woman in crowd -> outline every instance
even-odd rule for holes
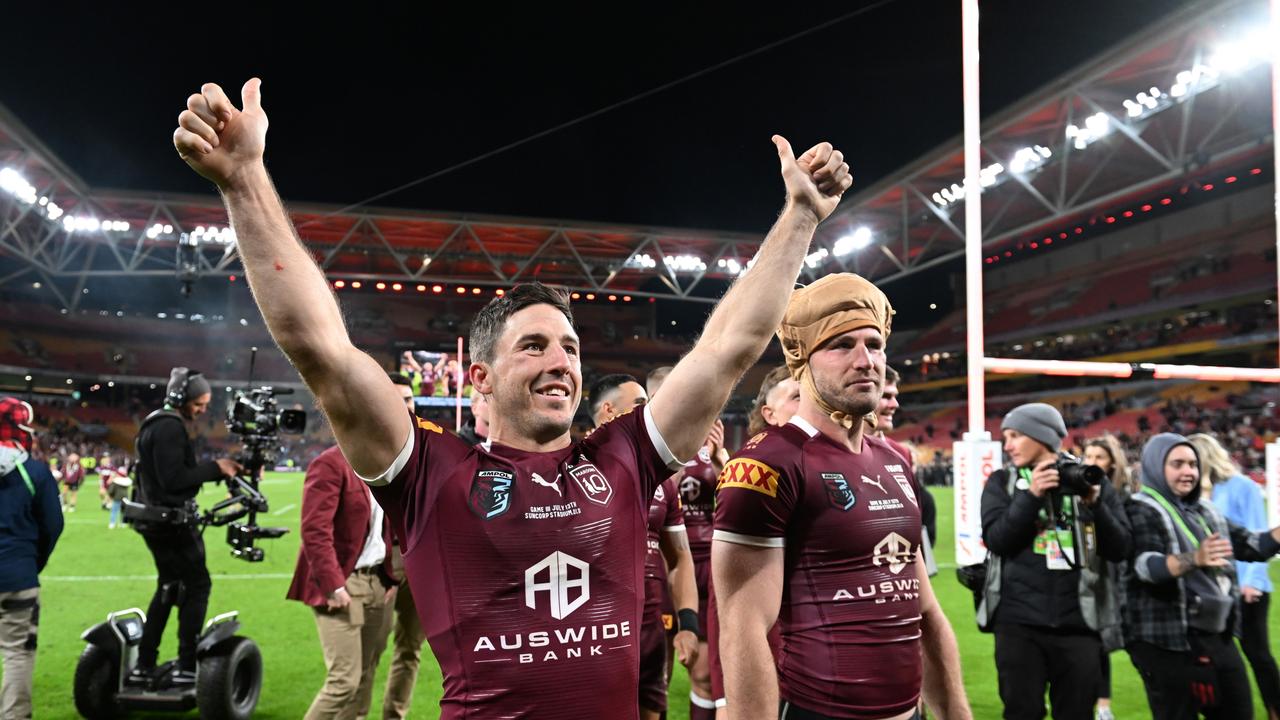
[[[1269,718],[1280,717],[1280,672],[1269,648],[1268,623],[1269,599],[1272,589],[1266,563],[1236,561],[1235,566],[1240,590],[1241,646],[1253,672]],[[1213,504],[1229,520],[1251,531],[1266,531],[1266,516],[1263,495],[1257,483],[1244,476],[1219,442],[1210,435],[1200,433],[1188,436],[1201,462],[1202,481],[1211,483]]]
[[[1085,448],[1084,460],[1086,464],[1098,466],[1106,473],[1108,480],[1124,501],[1136,490],[1124,449],[1118,439],[1108,434],[1088,441]],[[1111,671],[1110,654],[1123,646],[1123,638],[1117,616],[1116,622],[1100,629],[1103,643],[1103,650],[1101,662],[1102,679],[1095,714],[1095,720],[1115,720],[1111,707]],[[1107,586],[1112,594],[1110,607],[1119,608],[1122,604],[1121,565],[1108,562],[1107,567],[1110,581]]]

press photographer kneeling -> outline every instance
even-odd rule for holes
[[[1067,433],[1061,414],[1050,405],[1035,403],[1016,407],[1002,420],[1003,447],[1011,467],[993,472],[986,482],[981,503],[983,538],[989,554],[984,595],[978,611],[979,625],[995,634],[995,657],[1005,718],[1043,718],[1046,684],[1055,720],[1090,720],[1100,681],[1101,628],[1118,620],[1118,610],[1110,605],[1104,561],[1123,561],[1129,553],[1132,535],[1121,499],[1098,468],[1081,464],[1077,458],[1058,452]]]
[[[165,406],[149,415],[142,423],[136,442],[138,460],[135,498],[126,507],[126,517],[143,537],[154,559],[158,575],[157,586],[147,611],[147,620],[139,646],[138,663],[128,677],[131,683],[147,684],[155,673],[159,645],[172,607],[178,606],[178,663],[169,681],[174,685],[195,683],[197,638],[205,617],[211,585],[195,499],[203,483],[235,476],[243,470],[240,464],[226,457],[198,464],[186,425],[206,412],[211,399],[211,385],[199,372],[180,367],[172,369]]]

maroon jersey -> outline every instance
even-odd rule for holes
[[[878,439],[864,436],[862,452],[856,455],[824,436],[803,419],[793,418],[790,424],[758,434],[729,462],[719,479],[714,536],[717,541],[785,549],[784,587],[780,617],[782,648],[778,666],[780,697],[811,711],[839,718],[881,718],[909,711],[918,701],[921,681],[920,583],[915,560],[921,534],[920,515],[910,469],[899,455]]]
[[[699,564],[710,562],[710,558],[717,473],[710,461],[710,456],[704,446],[693,461],[684,467],[676,476],[684,512],[685,524],[694,561]]]
[[[680,497],[674,475],[657,487],[649,504],[647,518],[647,540],[645,570],[645,579],[660,579],[665,582],[667,575],[665,560],[660,548],[661,532],[672,532],[686,529],[684,516],[681,508]]]
[[[406,571],[424,630],[444,676],[441,718],[631,717],[635,714],[647,509],[656,485],[679,467],[645,410],[618,417],[583,440],[558,451],[535,454],[496,444],[471,446],[431,422],[418,420],[409,441],[390,470],[370,482],[401,543]]]

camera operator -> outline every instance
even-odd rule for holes
[[[146,508],[145,515],[137,514],[130,516],[136,530],[142,535],[154,559],[158,574],[157,587],[147,611],[147,620],[139,647],[138,662],[128,679],[132,683],[149,683],[155,672],[158,650],[171,608],[178,606],[178,664],[169,681],[175,685],[195,683],[197,637],[203,624],[211,586],[203,539],[196,521],[195,498],[202,484],[241,473],[242,466],[227,458],[197,464],[193,445],[185,426],[207,411],[211,396],[210,384],[199,372],[179,367],[172,369],[164,407],[150,414],[143,422],[136,441],[138,459],[135,503]]]
[[[1012,467],[994,471],[987,480],[981,503],[983,537],[989,553],[984,600],[979,609],[979,625],[995,633],[995,658],[1005,719],[1044,718],[1044,694],[1048,684],[1053,718],[1090,720],[1100,681],[1101,629],[1117,611],[1110,602],[1104,560],[1124,561],[1131,545],[1131,534],[1122,502],[1100,470],[1058,453],[1067,431],[1060,413],[1048,404],[1034,403],[1013,408],[1002,421],[1003,447]]]

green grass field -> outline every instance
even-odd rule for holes
[[[35,683],[35,718],[75,718],[71,687],[76,660],[83,646],[78,636],[84,629],[102,620],[109,611],[148,604],[154,585],[154,569],[140,537],[130,529],[107,530],[107,513],[97,508],[95,489],[86,485],[77,512],[67,515],[67,528],[42,578],[42,613]],[[262,487],[272,502],[272,513],[260,523],[290,527],[292,532],[283,539],[263,543],[268,555],[263,563],[250,564],[229,557],[221,529],[210,529],[206,534],[210,570],[214,579],[209,615],[239,609],[244,632],[259,644],[265,661],[264,689],[257,716],[264,718],[301,718],[324,677],[324,665],[310,609],[284,598],[297,554],[302,474],[270,474]],[[950,489],[933,489],[939,507],[939,562],[944,566],[933,585],[958,635],[966,685],[976,718],[999,718],[1001,709],[997,691],[991,636],[978,632],[973,622],[971,594],[957,583],[951,567],[952,506]],[[1122,651],[1113,655],[1114,707],[1118,718],[1149,718],[1140,680]],[[436,717],[441,677],[427,650],[414,699],[413,717]],[[687,718],[688,682],[679,668],[672,683],[670,719]],[[372,717],[379,717],[386,666],[385,655],[374,696]],[[161,658],[176,655],[173,616]],[[209,487],[203,500],[210,502],[220,496],[222,487]],[[1273,607],[1271,626],[1274,634],[1280,612]]]

